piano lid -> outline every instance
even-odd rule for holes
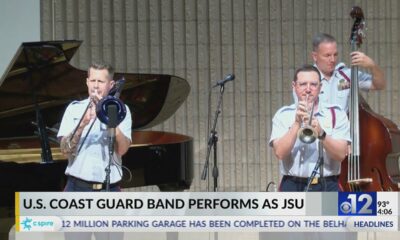
[[[60,122],[66,107],[71,101],[87,98],[86,76],[86,70],[75,69],[69,62],[83,41],[67,40],[63,41],[29,42],[22,43],[6,71],[0,79],[0,138],[7,137],[30,136],[36,128],[29,123],[35,120],[35,102],[40,108],[46,125],[51,127]],[[190,91],[190,87],[186,80],[172,75],[150,74],[115,73],[114,79],[125,78],[126,82],[120,98],[131,109],[133,120],[133,129],[142,129],[154,126],[164,121],[174,114],[186,99]]]

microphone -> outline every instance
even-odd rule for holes
[[[226,82],[231,81],[235,79],[235,75],[233,74],[227,74],[223,80],[218,80],[216,84],[213,87],[213,88],[219,86],[223,86]]]
[[[118,106],[114,104],[109,104],[107,107],[107,114],[109,119],[107,124],[108,128],[114,128],[114,129],[118,126],[119,122],[118,117]]]
[[[118,118],[118,106],[114,104],[109,104],[107,107],[108,123],[107,127],[108,135],[110,139],[109,144],[109,150],[112,154],[114,151],[114,145],[116,132],[116,128],[119,123]]]

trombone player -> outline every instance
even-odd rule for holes
[[[347,147],[350,142],[350,131],[349,122],[346,113],[339,106],[333,105],[327,105],[319,101],[318,97],[321,88],[320,73],[317,68],[311,65],[305,65],[296,70],[292,85],[293,90],[299,100],[298,104],[294,104],[280,108],[276,113],[273,119],[273,125],[269,145],[273,148],[275,156],[279,159],[280,169],[282,180],[279,187],[280,191],[304,191],[310,182],[310,191],[338,191],[338,177],[340,173],[340,165],[347,153]],[[321,164],[316,168],[317,160],[321,158]],[[312,173],[317,170],[315,177],[311,178]]]
[[[63,154],[68,157],[68,165],[65,173],[68,177],[64,192],[98,192],[107,190],[105,181],[106,177],[105,170],[111,159],[110,182],[109,191],[113,192],[117,192],[121,191],[119,184],[122,177],[122,155],[127,152],[131,143],[131,133],[132,121],[130,111],[126,105],[127,115],[123,120],[116,128],[113,156],[110,156],[107,128],[107,126],[99,121],[95,109],[99,101],[108,95],[115,83],[113,79],[114,70],[111,65],[104,63],[93,63],[88,69],[88,75],[86,81],[89,97],[81,101],[74,101],[67,107],[62,120],[58,136],[61,141],[60,147]],[[92,232],[65,232],[65,239],[72,239],[77,240],[92,239]],[[114,240],[123,239],[123,232],[108,233],[104,232],[94,233],[96,239],[112,239]]]

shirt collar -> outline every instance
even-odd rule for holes
[[[338,63],[335,67],[334,71],[332,75],[333,77],[338,71],[338,70],[346,66],[345,65],[343,62],[339,62],[341,63]],[[321,77],[321,81],[326,80],[324,81],[328,81],[328,80],[325,76],[319,69],[316,64],[315,62],[313,66],[317,68],[320,73]]]

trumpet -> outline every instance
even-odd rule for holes
[[[309,115],[309,119],[308,123],[300,128],[297,134],[300,141],[301,141],[306,144],[309,144],[314,143],[317,137],[317,132],[313,129],[311,125],[312,123],[312,119],[314,111],[315,100],[314,100],[311,107],[311,111]],[[309,95],[307,95],[306,98],[306,103],[308,103],[308,99]]]

